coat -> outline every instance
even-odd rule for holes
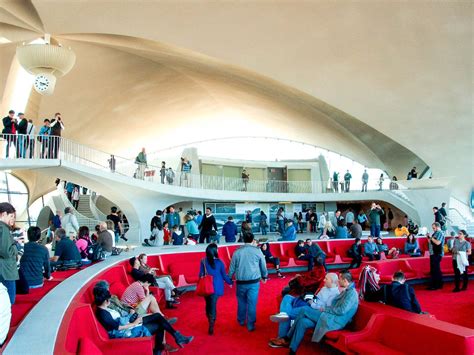
[[[323,311],[316,325],[312,339],[313,342],[320,342],[326,333],[333,330],[338,330],[342,329],[350,322],[357,311],[359,302],[358,295],[353,282],[348,287],[333,299],[332,305]]]
[[[5,223],[0,221],[0,277],[7,281],[19,280],[19,276],[17,266],[17,248],[11,234],[10,228]]]

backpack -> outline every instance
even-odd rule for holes
[[[95,243],[88,247],[87,251],[88,257],[89,260],[93,261],[97,261],[104,260],[105,258],[105,253],[102,247],[99,243]]]

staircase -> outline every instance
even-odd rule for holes
[[[68,207],[72,208],[72,205],[67,198],[62,189],[58,189],[58,194],[52,197],[52,201],[55,207],[54,211],[59,210],[64,211],[65,208]],[[94,230],[95,226],[101,222],[99,220],[82,215],[80,212],[76,211],[74,214],[78,221],[79,226],[86,226],[90,229]],[[79,206],[80,208],[80,203]]]
[[[91,210],[90,204],[91,202],[91,195],[80,195],[80,198],[78,207],[77,212],[82,215],[88,218],[92,219],[96,219],[96,218]]]

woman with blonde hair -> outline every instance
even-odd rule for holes
[[[324,226],[323,233],[321,234],[327,236],[330,238],[334,238],[336,235],[336,230],[334,226],[332,225],[331,221],[327,220]]]

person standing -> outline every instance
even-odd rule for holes
[[[352,208],[349,208],[348,212],[346,214],[345,219],[347,228],[350,229],[350,228],[354,222],[355,218]]]
[[[338,183],[339,173],[335,171],[334,170],[333,176],[333,180],[332,178],[333,184],[333,188],[334,192],[339,192],[339,181]]]
[[[73,183],[69,181],[69,182],[66,183],[66,188],[65,188],[68,200],[72,203],[72,194],[74,190],[75,186],[74,183]]]
[[[469,265],[468,256],[471,255],[471,243],[465,239],[469,236],[465,230],[459,230],[458,237],[454,241],[451,251],[452,251],[452,263],[454,271],[455,277],[455,287],[452,292],[460,292],[460,280],[462,274],[463,280],[463,284],[462,289],[463,291],[467,289],[468,281],[468,267]]]
[[[71,196],[72,198],[72,203],[73,207],[77,210],[79,205],[80,196],[79,187],[77,186],[75,186]]]
[[[119,240],[119,238],[123,233],[123,228],[121,220],[117,212],[118,211],[117,207],[113,206],[112,208],[111,206],[111,212],[110,214],[106,216],[107,220],[111,220],[113,222],[114,226],[114,234],[115,244],[117,244]]]
[[[241,175],[242,180],[243,184],[243,191],[247,191],[248,184],[249,180],[249,175],[246,170],[245,168],[244,168]]]
[[[66,207],[64,211],[64,215],[61,219],[61,225],[64,229],[68,238],[77,236],[78,230],[79,232],[79,227],[77,219],[72,210],[70,207]]]
[[[186,158],[184,158],[184,161],[182,167],[182,176],[184,176],[185,186],[186,187],[190,187],[191,185],[191,174],[192,164],[190,160]]]
[[[166,215],[166,219],[168,223],[168,228],[171,230],[175,225],[179,226],[180,224],[180,218],[178,212],[176,212],[174,207],[173,205],[169,207],[168,214]]]
[[[418,174],[416,170],[416,166],[415,168],[414,166],[410,172],[412,180],[413,179],[417,179]]]
[[[380,236],[381,226],[381,217],[384,213],[380,205],[379,205],[374,202],[373,204],[372,202],[371,208],[368,212],[368,218],[370,225],[371,236],[377,238]]]
[[[205,211],[205,214],[199,227],[200,232],[199,243],[204,243],[205,240],[207,244],[210,242],[211,234],[216,233],[217,235],[217,229],[218,231],[216,220],[212,213],[212,209],[208,207]]]
[[[39,135],[38,139],[41,144],[41,151],[40,156],[42,159],[49,158],[49,153],[48,155],[49,147],[50,123],[50,119],[44,119],[44,124],[41,128],[39,132]]]
[[[24,113],[18,113],[18,121],[17,132],[18,136],[17,147],[17,157],[24,158],[26,157],[26,153],[27,135],[28,121],[25,116]]]
[[[27,140],[28,156],[31,160],[34,156],[35,146],[35,141],[36,127],[33,123],[32,119],[28,119],[27,134]]]
[[[284,227],[285,221],[284,223],[285,218],[284,215],[284,211],[282,207],[280,207],[277,212],[276,216],[276,220],[278,228],[278,232],[283,236],[285,229],[285,225]]]
[[[16,281],[19,279],[19,275],[17,267],[17,249],[11,233],[11,229],[15,225],[16,217],[16,209],[9,203],[3,201],[0,205],[0,281],[7,289],[11,305],[15,304],[16,290]]]
[[[367,188],[369,179],[369,176],[366,169],[365,169],[363,174],[362,177],[362,192],[367,192]]]
[[[51,120],[50,129],[49,152],[49,157],[53,159],[58,159],[58,153],[60,148],[61,134],[65,127],[62,120],[60,113],[55,113],[55,119]]]
[[[236,241],[236,237],[238,233],[237,225],[234,223],[233,218],[232,216],[229,216],[227,221],[224,225],[222,229],[222,234],[225,238],[225,242],[228,243],[235,243]]]
[[[135,159],[135,164],[137,164],[137,169],[135,174],[135,178],[143,180],[144,178],[145,169],[147,168],[147,158],[145,149],[144,146]]]
[[[235,274],[236,282],[236,294],[238,303],[237,318],[238,323],[243,327],[246,322],[248,331],[254,331],[256,320],[256,309],[261,279],[264,284],[267,280],[268,276],[265,259],[263,255],[257,246],[252,233],[246,233],[243,237],[245,244],[234,252],[231,261],[229,271],[229,279]]]
[[[179,226],[180,230],[184,233],[184,229],[186,221],[185,220],[186,213],[183,211],[182,207],[179,207],[179,213],[178,211],[179,219]]]
[[[268,224],[267,219],[268,219],[264,211],[262,211],[260,212],[259,223],[259,227],[262,234],[263,235],[267,235],[267,230]]]
[[[387,212],[388,222],[388,229],[386,230],[391,230],[392,228],[392,222],[394,218],[394,215],[392,210],[390,209],[392,208],[388,208],[388,214]]]
[[[8,113],[8,116],[4,117],[2,121],[4,127],[2,131],[3,134],[7,134],[6,139],[7,143],[6,148],[6,156],[7,160],[9,157],[10,147],[12,144],[15,149],[16,147],[16,143],[17,125],[15,117],[14,119],[15,111],[11,109]]]
[[[434,290],[441,289],[443,286],[442,274],[440,265],[442,258],[444,255],[444,241],[445,239],[443,231],[441,230],[441,226],[438,222],[432,223],[433,235],[427,234],[430,257],[430,272],[431,278],[430,283],[429,290]]]
[[[349,171],[350,170],[347,170],[344,176],[345,191],[346,193],[350,191],[350,181],[352,177],[352,176]]]
[[[144,243],[150,246],[150,245],[149,241],[151,241],[154,245],[162,246],[164,242],[163,237],[164,234],[162,221],[161,219],[162,211],[158,210],[157,210],[154,217],[151,220],[150,225],[151,235],[149,240],[145,239]]]
[[[361,209],[357,217],[358,221],[361,226],[362,230],[365,230],[366,226],[368,220],[366,215],[364,211],[362,210]]]
[[[383,186],[384,178],[383,174],[381,174],[378,181],[379,187],[378,191],[382,191]]]
[[[445,223],[446,225],[446,221],[445,218],[439,210],[437,206],[433,207],[434,221],[440,224],[442,230],[446,230]]]
[[[232,287],[233,282],[226,273],[224,263],[219,258],[217,245],[214,243],[210,243],[206,249],[206,257],[201,261],[200,265],[199,278],[209,274],[213,279],[214,293],[205,297],[205,305],[206,315],[209,325],[208,332],[209,336],[214,334],[214,329],[217,313],[217,304],[218,298],[224,294],[224,281]]]
[[[161,184],[164,184],[165,183],[166,167],[166,162],[164,161],[162,161],[160,171]]]

